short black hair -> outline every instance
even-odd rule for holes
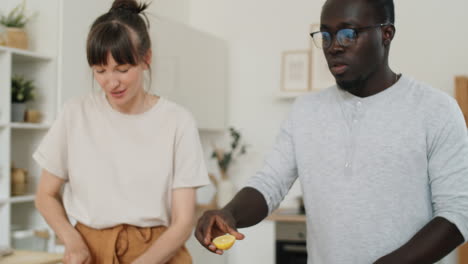
[[[367,2],[370,4],[375,8],[376,12],[376,17],[377,23],[390,23],[395,24],[395,18],[394,1],[392,0],[368,0]]]

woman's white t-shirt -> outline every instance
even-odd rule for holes
[[[199,187],[209,183],[198,131],[193,117],[188,111],[163,97],[148,111],[137,115],[127,115],[114,110],[107,101],[103,93],[99,92],[68,102],[52,127],[48,132],[33,156],[42,168],[66,181],[63,197],[63,201],[66,212],[77,221],[93,228],[106,228],[121,224],[129,224],[142,227],[170,224],[171,193],[174,188]]]

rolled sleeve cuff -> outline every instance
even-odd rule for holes
[[[40,167],[46,170],[56,176],[64,180],[68,180],[68,177],[67,172],[62,169],[60,169],[56,166],[54,166],[49,162],[47,160],[43,154],[39,151],[36,151],[33,155],[33,159],[38,163]]]
[[[254,179],[250,179],[245,186],[246,187],[250,187],[255,189],[260,192],[263,196],[267,204],[268,208],[268,214],[270,214],[275,210],[277,209],[278,205],[273,202],[273,199],[270,192],[271,188],[266,184],[260,181]]]
[[[446,212],[442,212],[437,214],[436,213],[435,217],[441,217],[446,219],[457,227],[460,232],[463,235],[465,243],[468,239],[468,221],[467,217],[463,216],[460,215],[456,213]]]

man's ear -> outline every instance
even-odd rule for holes
[[[394,37],[395,36],[396,30],[394,26],[395,25],[389,25],[383,26],[383,42],[385,46],[391,45],[390,44]]]

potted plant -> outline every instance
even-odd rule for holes
[[[242,136],[240,132],[233,127],[229,127],[229,133],[231,138],[231,142],[228,150],[221,149],[215,146],[211,157],[216,159],[218,166],[220,170],[221,178],[219,181],[214,181],[217,188],[217,203],[219,208],[220,208],[227,204],[234,196],[236,192],[236,188],[228,176],[228,170],[235,158],[246,153],[247,145],[241,144],[241,140]]]
[[[28,49],[28,40],[27,35],[24,29],[25,25],[29,20],[25,13],[25,1],[23,0],[23,2],[10,11],[7,15],[0,15],[0,24],[7,29],[0,29],[0,34],[2,30],[5,37],[0,37],[0,39],[4,39],[5,44],[10,47],[22,49]]]
[[[24,117],[26,110],[26,102],[31,101],[35,98],[35,87],[33,81],[25,79],[23,76],[14,76],[11,81],[12,97],[11,96],[12,104],[12,109],[11,116],[12,122],[24,122]]]

